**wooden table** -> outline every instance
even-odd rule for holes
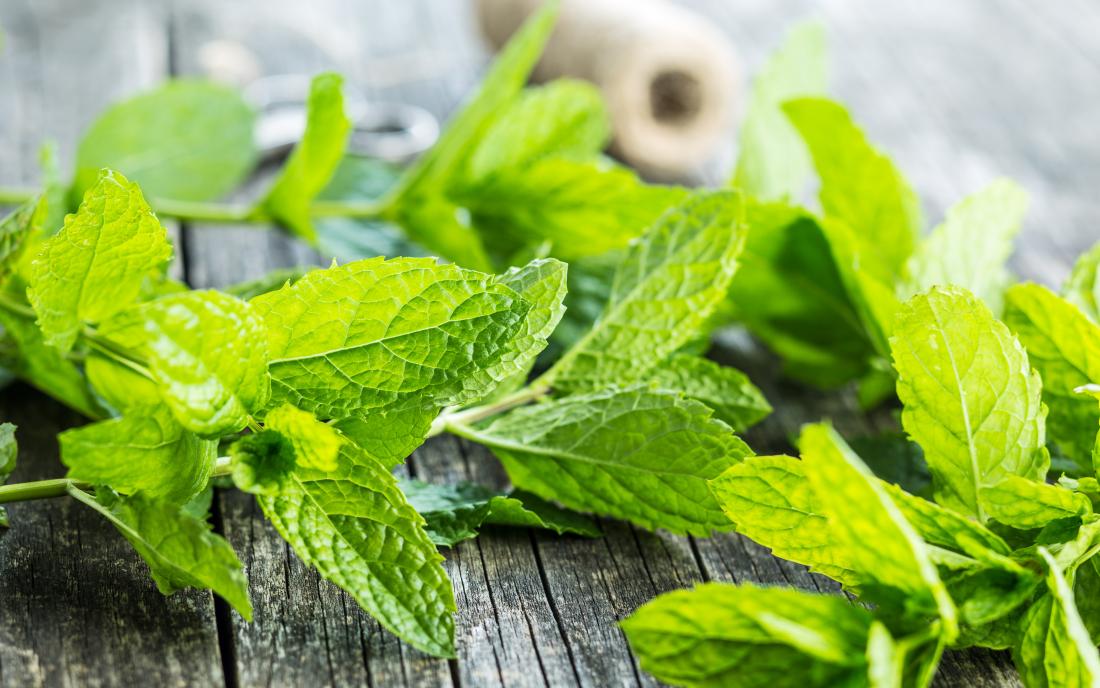
[[[458,659],[448,662],[425,657],[386,634],[345,595],[302,566],[245,494],[221,492],[215,500],[214,523],[236,548],[246,566],[257,613],[250,625],[205,591],[161,597],[128,544],[94,514],[64,499],[12,506],[13,528],[0,538],[0,685],[51,685],[562,685],[611,686],[655,683],[640,671],[615,623],[654,595],[703,580],[753,580],[829,589],[833,587],[735,534],[700,540],[648,533],[619,522],[602,522],[607,537],[588,540],[501,529],[450,550],[446,561],[458,597]],[[946,206],[998,175],[1012,176],[1032,191],[1032,208],[1014,265],[1026,278],[1060,283],[1073,257],[1100,236],[1100,42],[1100,6],[1085,0],[1033,3],[1022,0],[926,0],[920,3],[873,0],[692,0],[732,36],[750,72],[795,19],[815,13],[825,19],[834,49],[835,90],[915,182],[931,219],[940,218]],[[0,183],[36,182],[38,145],[46,138],[58,141],[63,165],[69,165],[80,130],[107,104],[172,76],[202,73],[203,46],[216,39],[236,41],[250,49],[266,74],[338,68],[372,97],[415,103],[445,117],[476,80],[487,59],[465,2],[363,2],[271,0],[149,2],[141,0],[2,0],[0,20],[8,39],[0,57]],[[320,255],[276,232],[202,226],[175,227],[180,274],[198,288],[259,276],[270,268],[320,260]],[[800,423],[829,415],[845,433],[859,433],[893,425],[888,412],[865,418],[848,394],[822,394],[775,379],[773,361],[737,336],[729,336],[716,354],[751,371],[778,409],[748,440],[760,452],[783,451]],[[20,425],[21,462],[15,481],[61,475],[54,435],[81,420],[37,393],[18,386],[3,393],[2,417]],[[501,469],[487,452],[449,437],[428,442],[408,463],[408,472],[429,481],[501,481]],[[964,652],[945,657],[940,684],[976,687],[1018,684],[1004,653]]]

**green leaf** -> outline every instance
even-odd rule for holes
[[[220,290],[239,299],[250,300],[257,296],[279,289],[298,280],[309,271],[313,269],[312,267],[297,266],[286,268],[279,268],[255,280],[237,283]]]
[[[560,79],[543,86],[523,91],[492,124],[478,143],[468,163],[468,180],[455,180],[458,184],[477,186],[492,178],[510,174],[524,174],[522,169],[545,157],[552,156],[585,159],[597,154],[606,144],[610,136],[610,120],[599,90],[590,83],[569,79]]]
[[[449,122],[439,141],[407,170],[391,194],[393,198],[401,199],[400,205],[406,205],[407,198],[418,195],[426,189],[441,188],[463,167],[477,148],[476,144],[486,133],[502,112],[507,110],[521,91],[538,59],[555,23],[558,10],[558,1],[546,3],[524,23],[499,53],[477,91],[471,95],[458,113]]]
[[[807,479],[804,462],[787,456],[748,457],[741,463],[733,466],[709,482],[710,489],[738,532],[767,547],[777,556],[799,563],[838,581],[847,587],[857,587],[868,578],[855,569],[856,564],[834,535],[821,503]]]
[[[867,259],[861,268],[890,285],[899,277],[919,238],[922,222],[918,198],[900,172],[890,160],[872,146],[841,105],[823,98],[801,98],[785,102],[783,108],[807,145],[821,181],[820,200],[826,216],[842,221],[854,230],[861,247],[867,249]]]
[[[1002,310],[1004,291],[1011,279],[1005,265],[1012,252],[1014,239],[1021,227],[1028,204],[1028,195],[1018,184],[1006,179],[999,179],[949,209],[944,223],[937,227],[919,247],[908,263],[908,278],[903,287],[903,296],[907,297],[935,286],[955,285],[969,290],[984,301],[995,314]]]
[[[103,418],[106,414],[89,389],[87,381],[77,366],[64,355],[44,341],[42,333],[32,317],[23,317],[6,309],[0,309],[0,324],[15,346],[17,353],[15,360],[4,363],[6,367],[30,384],[89,418],[96,419]]]
[[[313,241],[317,238],[310,216],[310,207],[314,199],[326,186],[334,174],[342,159],[352,124],[345,111],[342,89],[344,79],[336,73],[323,73],[313,78],[308,99],[306,128],[302,138],[260,204],[261,209],[301,238]]]
[[[601,160],[579,160],[561,157],[541,159],[521,171],[492,177],[458,195],[457,201],[471,211],[473,224],[489,247],[510,254],[533,242],[550,241],[553,256],[566,260],[590,256],[625,247],[672,206],[685,200],[688,192],[678,187],[647,185],[632,170]]]
[[[319,422],[314,415],[285,403],[271,411],[264,418],[264,427],[278,432],[290,441],[298,465],[323,472],[335,470],[338,464],[338,458],[341,446],[345,443],[345,439],[338,430],[329,425]]]
[[[1094,322],[1100,323],[1100,241],[1077,259],[1070,276],[1063,288],[1063,295],[1065,299],[1076,306]]]
[[[399,409],[374,410],[363,416],[352,416],[335,421],[334,426],[375,460],[391,469],[403,463],[425,440],[433,422],[439,414],[439,408],[433,405],[429,408],[414,405]]]
[[[163,403],[161,392],[157,383],[149,377],[148,370],[139,366],[123,364],[119,359],[91,349],[85,358],[84,369],[88,384],[97,396],[101,405],[108,407],[112,415],[125,415],[128,410],[159,405]],[[78,376],[80,371],[74,371]]]
[[[790,199],[796,201],[803,191],[812,165],[805,145],[781,108],[784,102],[800,96],[825,95],[827,84],[827,48],[824,28],[819,22],[805,22],[794,27],[788,34],[782,46],[772,55],[753,81],[750,99],[740,133],[738,161],[731,184],[753,197],[765,201]]]
[[[248,585],[241,562],[228,542],[218,534],[211,532],[209,524],[191,514],[177,503],[155,500],[143,492],[120,498],[108,490],[98,490],[96,499],[82,490],[71,488],[70,494],[108,519],[130,543],[147,564],[159,590],[166,595],[185,588],[211,589],[228,602],[248,622],[252,617],[252,608],[248,592]]]
[[[46,211],[46,204],[44,198],[38,197],[26,202],[7,216],[0,219],[0,284],[15,272],[32,237],[40,232]]]
[[[741,196],[730,192],[696,193],[685,203],[666,212],[628,251],[616,273],[609,302],[593,329],[558,361],[540,380],[565,389],[596,389],[641,378],[699,332],[707,318],[723,298],[737,266],[737,259],[744,241]]]
[[[819,687],[862,684],[859,677],[867,672],[863,650],[872,620],[871,614],[841,597],[777,588],[710,583],[688,590],[665,593],[645,605],[620,623],[643,669],[661,681],[680,686],[719,686],[757,688],[768,686],[792,686]]]
[[[855,305],[850,297],[826,235],[818,221],[802,209],[779,203],[765,204],[750,201],[746,206],[747,241],[740,259],[743,265],[732,280],[729,302],[735,310],[735,316],[782,358],[786,373],[800,380],[822,387],[833,387],[864,375],[875,350]]]
[[[447,200],[430,195],[404,196],[396,211],[396,218],[412,241],[426,248],[430,252],[464,267],[484,271],[491,271],[493,266],[478,233],[471,224],[469,211]]]
[[[1093,446],[1091,457],[1092,468],[1094,472],[1100,473],[1100,431],[1098,431]],[[1093,384],[1089,384],[1076,388],[1075,392],[1088,395],[1100,402],[1100,385]]]
[[[1074,603],[1073,592],[1054,559],[1047,550],[1040,548],[1039,552],[1048,566],[1047,583],[1049,593],[1035,603],[1024,621],[1024,633],[1019,645],[1013,651],[1014,660],[1026,686],[1040,688],[1047,687],[1070,688],[1094,686],[1100,681],[1100,660],[1095,643],[1091,640]]]
[[[1100,327],[1070,303],[1041,286],[1033,284],[1015,285],[1007,292],[1005,322],[1020,339],[1027,351],[1031,362],[1042,376],[1043,400],[1049,408],[1047,427],[1052,440],[1058,444],[1062,451],[1081,466],[1088,467],[1100,414],[1100,409],[1095,401],[1073,391],[1083,385],[1100,381]]]
[[[1087,496],[1061,487],[1016,476],[1009,476],[995,484],[981,488],[981,499],[989,517],[1008,526],[1021,529],[1041,528],[1058,519],[1086,516],[1092,514],[1092,504]]]
[[[277,494],[288,486],[297,461],[295,447],[288,438],[280,432],[265,429],[261,432],[250,434],[240,438],[230,446],[229,454],[232,459],[232,477],[234,485],[244,491],[256,494]]]
[[[461,483],[454,485],[435,485],[416,480],[403,480],[399,484],[409,502],[425,519],[428,534],[437,545],[450,547],[460,542],[477,536],[479,529],[485,524],[535,528],[552,530],[559,534],[572,533],[597,538],[601,533],[589,518],[552,505],[533,495],[521,493],[509,495],[472,483]]]
[[[913,495],[931,498],[931,477],[920,446],[909,440],[902,431],[889,431],[876,434],[853,437],[847,440],[853,451],[862,458],[875,475],[884,481],[898,486]]]
[[[500,458],[514,485],[577,511],[590,512],[628,520],[649,529],[664,528],[674,532],[706,535],[713,531],[731,527],[705,483],[752,452],[700,403],[640,387],[573,396],[514,410],[481,430],[460,425],[448,427],[452,432],[487,446]]]
[[[866,651],[868,685],[872,688],[927,688],[932,682],[945,646],[943,639],[936,633],[934,628],[918,631],[911,636],[895,639],[885,624],[877,620],[871,624]]]
[[[932,562],[926,545],[881,484],[832,428],[826,424],[804,426],[799,443],[806,475],[831,528],[830,536],[838,548],[842,548],[853,569],[874,581],[875,585],[894,589],[903,595],[904,611],[937,615],[942,622],[944,636],[949,642],[957,633],[956,610]]]
[[[293,284],[258,297],[251,301],[266,322],[274,402],[288,402],[323,419],[340,418],[383,407],[398,408],[410,405],[458,405],[481,397],[501,380],[492,377],[504,355],[513,355],[513,339],[522,329],[531,306],[496,277],[426,259],[384,259],[376,258],[309,273]]]
[[[121,417],[65,431],[58,435],[62,462],[69,468],[68,477],[98,485],[107,485],[122,493],[144,492],[150,498],[181,503],[205,488],[212,473],[217,451],[217,442],[203,440],[183,429],[164,407],[155,407]]]
[[[314,567],[326,578],[352,595],[356,601],[386,628],[418,649],[437,656],[454,656],[454,599],[452,589],[441,564],[442,558],[424,528],[424,521],[407,502],[390,471],[350,443],[342,445],[336,470],[325,472],[299,467],[289,486],[277,495],[259,495],[258,500],[269,520],[305,563]]]
[[[15,469],[18,455],[18,444],[15,436],[16,426],[10,423],[1,423],[0,428],[0,486],[4,483]],[[7,513],[4,507],[0,506],[0,528],[7,528],[9,525]]]
[[[932,474],[937,502],[985,522],[987,515],[980,498],[980,491],[1010,475],[1043,481],[1049,466],[1049,455],[1045,452],[1044,416],[1039,375],[1031,369],[1027,353],[1005,325],[994,319],[987,306],[962,288],[936,288],[909,301],[898,315],[892,344],[894,364],[899,376],[898,395],[903,403],[902,423],[909,435],[921,445]]]
[[[653,385],[662,390],[682,393],[686,396],[701,402],[714,410],[715,417],[727,423],[735,432],[741,432],[755,424],[771,413],[772,409],[763,395],[742,372],[700,357],[686,354],[675,354],[650,372],[646,379]]]
[[[89,128],[79,144],[76,155],[76,175],[72,191],[73,204],[95,183],[101,168],[117,169],[141,186],[149,197],[191,201],[211,200],[232,191],[251,172],[256,156],[253,140],[255,114],[237,91],[214,83],[195,80],[177,80],[117,104],[106,110]]]
[[[912,495],[895,485],[884,484],[886,491],[905,517],[926,543],[972,556],[980,556],[986,551],[1008,556],[1012,551],[1001,537],[978,523],[954,511],[949,510],[931,501]]]
[[[270,398],[270,381],[267,373],[266,332],[263,320],[249,303],[215,290],[171,294],[138,306],[103,324],[98,333],[125,347],[129,347],[147,360],[148,367],[164,401],[184,428],[205,437],[216,438],[239,431],[245,427],[250,415],[261,410]]]
[[[32,279],[28,296],[36,312],[46,342],[66,352],[73,346],[82,322],[96,323],[104,320],[135,302],[147,276],[160,270],[171,257],[172,249],[164,229],[150,209],[137,186],[116,172],[104,171],[97,184],[87,192],[76,214],[67,216],[60,232],[44,242],[32,263]]]

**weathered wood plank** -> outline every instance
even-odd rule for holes
[[[4,613],[0,617],[0,686],[74,685],[223,685],[212,595],[193,590],[166,598],[156,590],[146,567],[114,528],[80,504],[63,499],[11,505],[12,529],[0,534],[0,598],[4,600]],[[107,104],[164,78],[167,62],[166,19],[157,6],[129,0],[76,4],[51,0],[40,2],[14,0],[0,4],[0,21],[7,42],[0,54],[0,182],[28,184],[38,180],[38,145],[48,138],[58,141],[62,170],[71,165],[76,138],[86,124]],[[55,434],[81,422],[80,417],[20,384],[5,392],[0,403],[2,418],[19,424],[20,464],[12,480],[30,480],[62,476]]]

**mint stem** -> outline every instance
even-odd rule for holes
[[[491,403],[455,411],[445,411],[434,420],[426,437],[433,437],[458,426],[464,426],[481,421],[517,407],[536,401],[546,395],[550,390],[550,386],[533,384]]]

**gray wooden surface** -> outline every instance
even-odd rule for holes
[[[107,524],[65,500],[14,505],[11,530],[0,537],[0,685],[423,685],[486,686],[654,684],[638,668],[615,622],[656,594],[703,580],[754,580],[830,590],[832,586],[735,535],[696,539],[648,533],[619,522],[603,521],[606,538],[589,540],[496,529],[447,553],[458,602],[458,660],[431,660],[388,636],[345,595],[300,565],[246,495],[225,491],[215,501],[215,523],[238,551],[248,570],[257,614],[250,625],[203,591],[160,597],[139,560]],[[892,153],[916,184],[932,221],[951,203],[999,174],[1017,178],[1032,192],[1033,206],[1014,265],[1027,278],[1057,284],[1074,255],[1100,237],[1100,209],[1094,201],[1100,182],[1100,43],[1100,6],[1085,0],[1033,3],[1022,0],[930,0],[920,3],[873,0],[691,0],[729,33],[750,73],[793,21],[812,14],[825,19],[834,48],[834,85],[872,135]],[[202,73],[212,40],[236,41],[252,52],[261,73],[339,69],[372,97],[416,103],[444,117],[473,83],[486,60],[465,1],[364,2],[269,0],[145,2],[141,0],[0,0],[0,25],[7,39],[0,55],[0,184],[37,181],[37,147],[46,138],[57,141],[66,166],[80,131],[105,105],[171,75]],[[848,395],[817,393],[774,379],[774,362],[737,336],[725,337],[717,356],[751,371],[778,410],[747,439],[760,452],[783,451],[801,423],[827,416],[848,434],[892,427],[888,411],[867,419]],[[321,256],[275,232],[187,225],[180,229],[181,274],[197,288],[257,277],[270,268],[319,260]],[[22,455],[15,481],[60,475],[54,434],[81,419],[24,387],[0,399],[0,416],[19,424]],[[416,452],[406,470],[424,480],[501,482],[501,469],[482,448],[442,437]],[[939,681],[944,686],[1005,686],[1019,683],[1004,653],[964,652],[945,657]]]

